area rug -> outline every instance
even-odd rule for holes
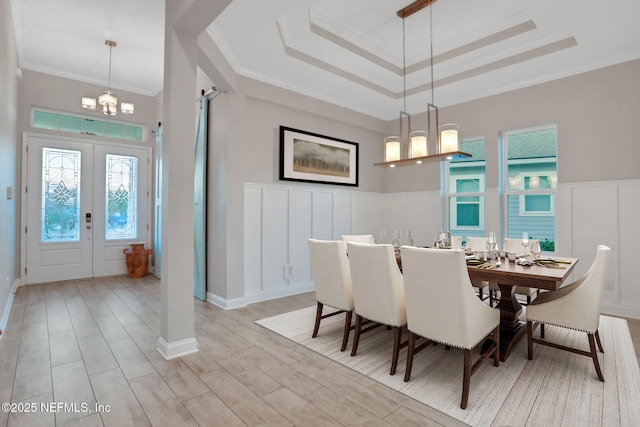
[[[528,425],[555,426],[640,426],[640,371],[626,320],[601,315],[600,332],[605,353],[599,353],[601,365],[605,379],[605,383],[598,381],[591,358],[534,344],[534,360],[527,360],[526,335],[514,348],[508,360],[494,368],[492,361],[485,362],[471,378],[469,401],[466,411],[460,408],[463,351],[455,349],[447,350],[442,345],[429,347],[414,357],[411,379],[408,383],[403,382],[406,360],[406,350],[402,351],[396,374],[389,376],[393,332],[380,327],[363,335],[356,356],[350,356],[353,332],[346,352],[339,352],[344,316],[339,315],[324,319],[317,338],[311,339],[316,310],[315,306],[256,321],[262,326],[419,401],[472,426],[523,426]],[[588,350],[586,334],[557,327],[548,326],[545,333],[547,339]]]

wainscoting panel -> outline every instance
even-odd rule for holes
[[[288,284],[285,277],[288,260],[288,239],[290,223],[289,222],[288,207],[289,189],[265,188],[263,192],[262,244],[262,289],[265,290],[282,288]]]
[[[333,196],[331,192],[313,191],[312,194],[312,216],[311,220],[312,224],[312,236],[317,239],[324,240],[331,240],[333,235]]]
[[[311,267],[307,240],[312,237],[312,191],[291,190],[289,193],[289,219],[288,250],[289,252],[287,272],[290,276],[288,285],[297,286],[311,283]]]
[[[606,303],[613,303],[617,300],[615,284],[619,283],[617,266],[619,261],[617,184],[603,184],[583,185],[574,187],[572,191],[572,214],[573,233],[572,238],[573,256],[580,259],[574,270],[574,277],[579,278],[587,271],[595,256],[597,245],[603,244],[612,248],[610,260],[610,266],[607,279],[613,281],[615,289],[606,289],[603,298]]]
[[[340,239],[342,234],[372,234],[377,238],[380,229],[386,230],[385,243],[391,243],[395,228],[402,229],[403,242],[406,242],[406,229],[412,228],[417,245],[431,245],[436,232],[440,229],[440,192],[373,193],[350,190],[262,184],[245,184],[244,274],[245,304],[313,290],[307,243],[309,237],[321,239]],[[612,255],[607,279],[610,283],[604,293],[602,313],[640,318],[640,285],[637,270],[637,252],[640,239],[640,222],[637,218],[640,211],[640,180],[562,185],[558,188],[556,204],[557,212],[556,250],[558,254],[581,258],[572,279],[578,279],[591,265],[598,243],[612,247]],[[496,208],[486,207],[493,217],[497,212]]]
[[[244,234],[243,238],[244,246],[244,268],[245,294],[260,292],[262,280],[262,219],[263,215],[262,208],[262,189],[253,187],[245,187],[244,196]]]
[[[620,305],[625,309],[636,307],[636,313],[640,312],[640,277],[638,269],[640,265],[638,258],[640,247],[640,184],[636,183],[622,183],[618,189],[619,217],[619,231],[620,233],[619,244],[620,289],[619,296]]]
[[[348,193],[333,193],[333,226],[332,235],[334,240],[340,240],[342,235],[351,233],[352,214],[351,207],[351,199],[352,195]]]

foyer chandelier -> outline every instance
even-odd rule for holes
[[[433,30],[432,3],[436,0],[418,0],[398,11],[397,15],[403,20],[403,90],[404,111],[400,111],[399,124],[399,136],[389,136],[384,139],[384,162],[375,165],[393,167],[406,164],[420,164],[427,160],[434,159],[451,159],[455,156],[462,157],[469,157],[469,154],[460,152],[459,129],[458,124],[447,124],[440,126],[437,107],[434,102],[433,53]],[[411,131],[411,116],[406,111],[406,70],[405,47],[405,18],[417,12],[429,5],[430,56],[431,101],[427,103],[427,130]],[[408,126],[408,140],[403,142],[403,119],[405,115]],[[429,153],[428,145],[432,132],[435,139],[435,153]],[[407,145],[407,158],[402,159],[403,145]],[[435,115],[435,128],[431,126],[431,117]]]
[[[96,98],[82,97],[82,107],[89,110],[95,110],[98,104],[102,106],[102,110],[105,115],[114,116],[117,114],[117,107],[118,101],[114,93],[111,89],[111,71],[112,49],[116,46],[116,42],[111,40],[106,40],[105,43],[109,48],[109,65],[108,84],[108,88],[103,94],[98,97],[97,104],[96,103]],[[122,114],[134,114],[134,103],[121,102],[120,106]]]

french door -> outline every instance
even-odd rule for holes
[[[150,149],[41,136],[29,135],[26,140],[26,192],[25,197],[26,225],[25,232],[24,271],[25,283],[37,283],[114,275],[127,273],[123,250],[132,242],[148,241],[149,231],[149,201],[148,182]]]

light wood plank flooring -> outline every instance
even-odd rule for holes
[[[314,305],[315,295],[309,293],[251,305],[241,309],[226,311],[195,299],[196,331],[200,352],[167,362],[156,350],[159,330],[160,281],[152,276],[138,279],[119,277],[21,287],[16,293],[8,325],[0,342],[0,402],[40,403],[56,402],[84,404],[92,410],[98,405],[110,405],[110,411],[93,412],[73,411],[22,413],[0,412],[0,425],[19,426],[190,426],[249,426],[260,425],[283,426],[336,426],[457,426],[463,424],[456,420],[254,324],[255,320]],[[628,320],[637,355],[640,355],[640,320]]]

